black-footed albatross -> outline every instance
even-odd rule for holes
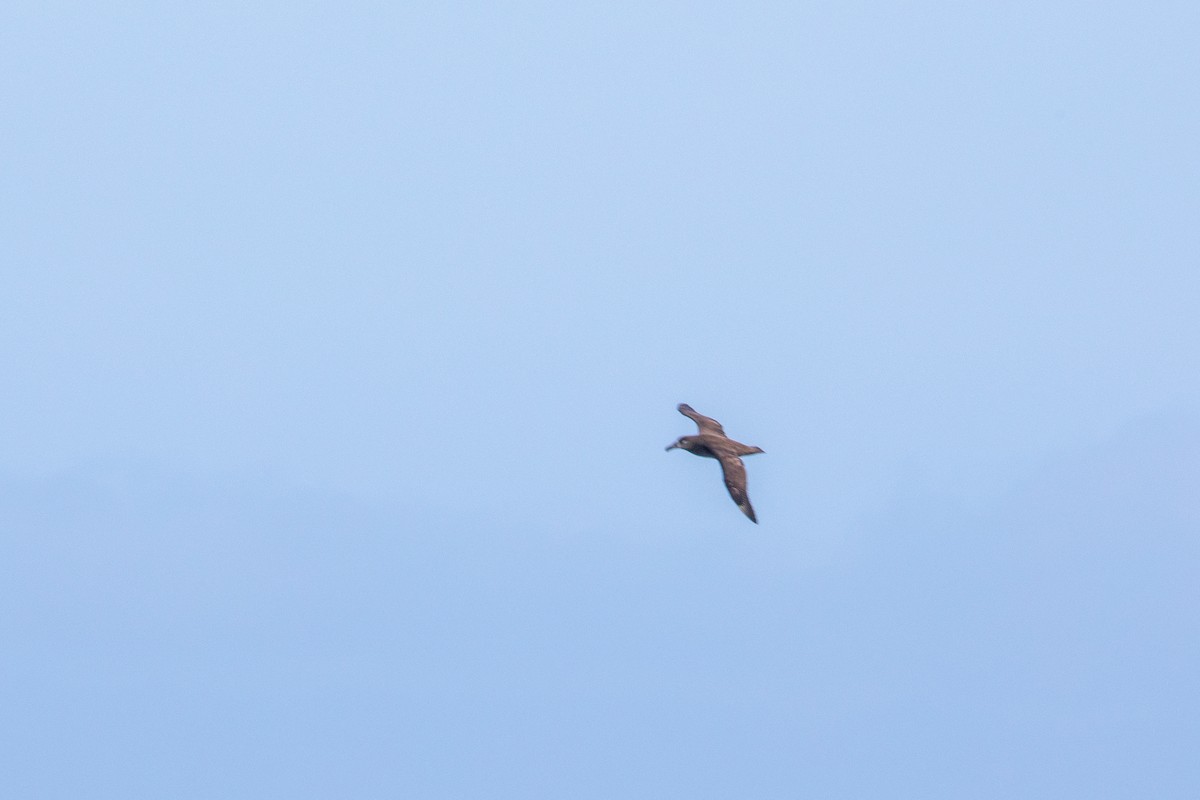
[[[679,404],[678,411],[698,424],[699,434],[681,437],[666,448],[667,451],[677,448],[686,450],[694,455],[716,459],[720,462],[726,486],[734,502],[749,519],[757,524],[756,516],[747,494],[747,478],[742,456],[765,452],[760,447],[746,445],[728,438],[719,422],[700,414],[686,404]]]

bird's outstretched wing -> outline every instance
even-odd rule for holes
[[[700,433],[704,434],[709,433],[721,436],[725,436],[723,428],[721,424],[712,418],[702,415],[697,412],[688,404],[679,404],[678,411],[685,416],[693,420],[698,426]]]
[[[725,484],[731,497],[735,503],[747,517],[757,524],[756,516],[747,494],[747,479],[745,467],[743,461],[738,457],[726,454],[719,457]]]

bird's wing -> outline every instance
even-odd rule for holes
[[[757,524],[756,516],[747,494],[747,476],[743,461],[735,456],[727,454],[719,456],[725,484],[732,499],[745,515]]]
[[[679,404],[678,411],[682,414],[693,420],[698,426],[700,433],[713,433],[721,436],[725,436],[724,430],[720,423],[709,417],[700,414],[686,404]]]

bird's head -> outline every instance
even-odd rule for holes
[[[691,450],[693,446],[693,442],[691,441],[691,437],[685,436],[680,438],[666,448],[666,450],[677,449]]]

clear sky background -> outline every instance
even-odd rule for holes
[[[0,10],[0,360],[0,795],[27,798],[1196,798],[1200,792],[1200,11],[1194,3],[336,3],[16,4]],[[714,463],[662,448],[693,426],[674,411],[680,401],[721,420],[731,435],[767,451],[746,461],[758,527],[731,504]]]

